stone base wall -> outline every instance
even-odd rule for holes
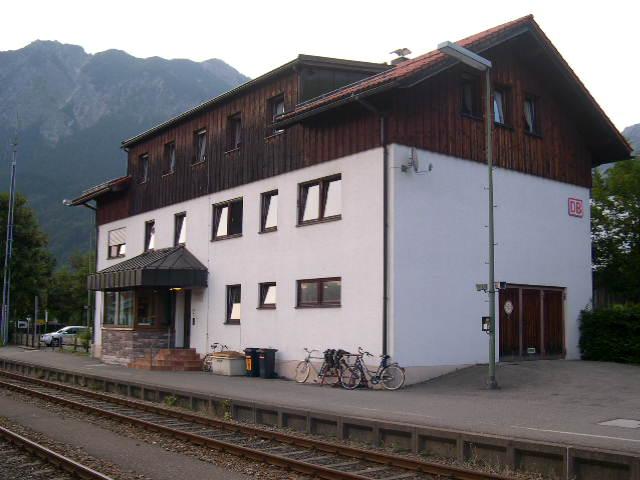
[[[162,348],[167,348],[168,342],[168,333],[164,331],[126,330],[105,329],[102,330],[102,337],[101,360],[106,363],[127,366],[135,360],[151,354],[152,349],[155,350]]]

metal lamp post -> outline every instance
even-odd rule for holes
[[[489,370],[487,382],[487,388],[492,389],[498,388],[495,372],[496,368],[495,335],[496,325],[495,288],[494,229],[494,213],[492,151],[493,147],[492,132],[491,85],[490,73],[492,66],[491,61],[478,55],[473,52],[454,43],[446,41],[438,45],[439,51],[475,69],[485,73],[485,115],[486,137],[486,157],[488,169],[488,186],[489,218],[488,222],[489,238],[489,276],[487,288],[489,303],[490,322],[489,331]]]

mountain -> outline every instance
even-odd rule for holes
[[[88,55],[81,46],[38,40],[19,50],[0,52],[0,153],[6,166],[9,160],[9,143],[16,131],[16,116],[19,124],[18,149],[17,189],[28,197],[49,237],[52,250],[59,262],[64,262],[73,250],[88,250],[93,214],[85,209],[64,207],[61,200],[73,197],[90,186],[125,173],[126,157],[119,147],[121,141],[245,82],[249,79],[221,60],[212,59],[201,62],[180,59],[168,60],[157,57],[141,59],[116,49]],[[0,190],[9,190],[9,169],[3,166],[0,170]]]
[[[633,148],[634,148],[633,155],[640,156],[640,123],[634,125],[626,127],[622,133],[625,137],[630,143]]]

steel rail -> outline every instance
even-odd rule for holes
[[[9,429],[0,426],[0,437],[7,441],[47,462],[72,475],[87,480],[113,480],[112,478],[105,475],[45,447]]]
[[[0,370],[0,375],[20,381],[34,384],[73,394],[171,418],[180,419],[203,426],[226,430],[235,433],[240,433],[293,446],[316,450],[323,453],[332,454],[415,472],[460,480],[512,480],[511,477],[440,464],[382,452],[293,435],[235,423],[223,420],[180,411],[135,400],[121,398],[80,388]],[[234,444],[223,440],[198,435],[130,416],[114,412],[24,387],[0,380],[0,386],[43,398],[49,401],[68,405],[100,415],[139,425],[146,429],[158,431],[198,444],[294,470],[328,480],[368,480],[372,478],[354,473],[341,471],[291,458]]]

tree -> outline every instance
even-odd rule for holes
[[[47,237],[40,227],[35,214],[24,196],[17,194],[14,215],[14,235],[12,261],[10,266],[11,272],[11,305],[10,318],[23,318],[29,315],[33,315],[34,305],[34,298],[37,294],[42,297],[46,292],[51,277],[55,262],[49,251]],[[8,193],[0,193],[0,260],[4,266],[5,255],[7,219],[9,199]],[[0,270],[0,279],[4,280],[4,274]]]
[[[54,273],[49,290],[47,306],[51,317],[56,319],[61,323],[81,325],[86,324],[87,288],[87,276],[94,272],[95,260],[95,253],[75,253],[70,257],[69,264],[64,266]]]
[[[619,162],[604,173],[595,171],[593,180],[592,199],[592,229],[594,282],[597,288],[603,288],[616,298],[626,301],[640,303],[640,159]]]

